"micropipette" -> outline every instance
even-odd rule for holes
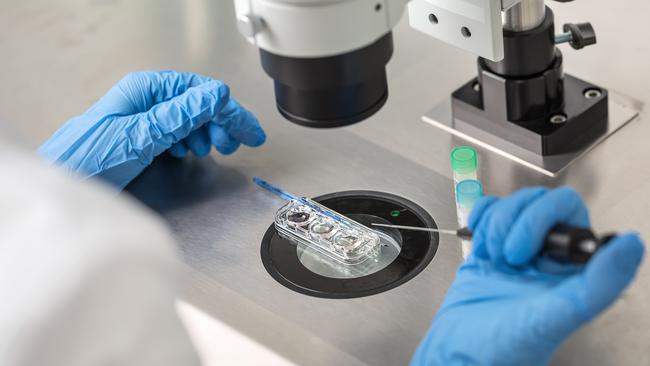
[[[615,235],[611,234],[598,238],[592,230],[584,228],[578,228],[560,224],[555,226],[546,236],[542,250],[542,254],[560,262],[586,263],[596,252],[610,241]],[[373,223],[372,226],[383,227],[406,230],[433,232],[448,235],[453,235],[465,240],[471,240],[473,233],[469,228],[463,228],[456,230],[440,229],[383,224]]]
[[[286,200],[294,200],[301,201],[301,198],[294,195],[286,191],[267,182],[257,177],[254,177],[253,180],[257,185],[273,193]]]
[[[257,177],[254,177],[253,180],[258,186],[288,201],[294,200],[306,205],[323,214],[333,219],[339,223],[347,220],[333,213],[325,211],[314,205],[306,199],[302,197],[299,197],[273,185],[268,182],[261,179]]]
[[[458,237],[463,240],[472,240],[472,234],[471,230],[467,228],[463,228],[458,230],[442,229],[427,228],[407,226],[372,223],[371,225],[373,226],[390,228],[417,231],[434,232],[447,235],[454,235]]]

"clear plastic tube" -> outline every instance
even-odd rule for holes
[[[451,164],[453,173],[454,187],[457,209],[457,215],[459,227],[466,227],[475,202],[482,194],[482,188],[481,183],[477,180],[478,160],[476,149],[468,146],[458,146],[451,151]],[[462,240],[462,254],[465,259],[471,253],[472,247],[471,241]],[[477,182],[481,192],[477,199],[472,195],[476,193],[477,187]]]
[[[476,203],[483,195],[483,188],[481,182],[475,179],[473,180],[466,180],[462,181],[456,185],[456,200],[458,224],[461,228],[468,226],[469,221],[469,217]],[[472,249],[472,241],[462,240],[462,250],[463,258],[467,258],[471,253]]]

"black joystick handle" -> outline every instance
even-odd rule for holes
[[[608,243],[615,235],[611,234],[598,238],[591,229],[573,227],[565,225],[557,225],[549,233],[545,239],[542,254],[558,261],[562,262],[585,263],[602,247]]]
[[[606,235],[602,237],[597,237],[591,229],[574,227],[566,225],[560,224],[552,228],[545,238],[541,254],[559,262],[568,262],[580,264],[587,263],[593,255],[615,237],[615,234]],[[473,234],[471,230],[467,228],[462,228],[457,231],[456,235],[463,240],[471,240]]]
[[[566,24],[563,26],[563,30],[567,36],[569,33],[571,37],[569,41],[570,44],[573,48],[578,50],[583,48],[597,43],[597,39],[595,31],[591,23],[579,23],[575,24],[571,23]]]

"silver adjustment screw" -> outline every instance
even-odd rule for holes
[[[243,35],[248,38],[253,37],[262,30],[264,24],[262,19],[255,15],[251,14],[248,14],[237,17],[237,25],[239,32]]]
[[[573,35],[571,32],[567,32],[565,33],[559,34],[555,36],[555,44],[558,44],[569,43],[573,41]]]
[[[602,92],[598,89],[592,88],[585,90],[584,94],[585,98],[590,99],[594,99],[599,98],[602,96]]]
[[[549,119],[550,123],[555,124],[562,124],[566,123],[568,119],[567,118],[565,115],[561,114],[556,114],[558,115],[554,115]]]

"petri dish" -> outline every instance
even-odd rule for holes
[[[303,245],[298,245],[296,249],[296,253],[302,265],[311,271],[322,276],[339,279],[346,279],[362,277],[375,273],[385,268],[393,262],[399,255],[401,251],[401,244],[390,236],[384,233],[378,232],[380,239],[377,256],[373,258],[370,258],[361,263],[353,265],[346,265],[334,260],[307,246]]]
[[[296,253],[301,264],[312,272],[325,277],[339,279],[349,279],[362,277],[374,274],[387,267],[397,259],[401,253],[402,237],[398,230],[387,228],[388,229],[374,230],[380,238],[380,243],[378,247],[378,252],[374,258],[370,258],[360,264],[350,265],[346,265],[325,256],[313,249],[306,246],[297,246]],[[379,223],[390,224],[390,222],[377,216],[365,214],[350,214],[348,217],[366,226],[373,222]]]

